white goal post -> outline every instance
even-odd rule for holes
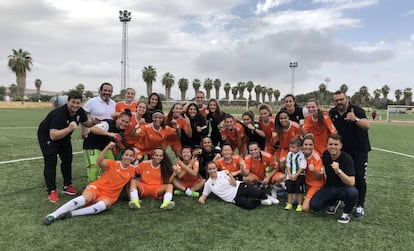
[[[386,122],[410,122],[414,123],[414,106],[396,105],[388,105],[387,110]]]

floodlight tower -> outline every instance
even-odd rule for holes
[[[119,18],[123,26],[122,41],[122,51],[121,72],[121,90],[125,90],[128,85],[129,87],[128,78],[129,73],[128,70],[128,24],[131,20],[131,12],[130,12],[126,10],[120,10],[119,13]]]
[[[294,78],[295,68],[299,67],[298,66],[298,62],[291,62],[290,61],[289,66],[292,70],[291,86],[291,94],[294,95]]]

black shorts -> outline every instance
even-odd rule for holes
[[[287,193],[304,193],[306,192],[305,185],[305,177],[304,175],[300,175],[295,181],[290,180],[286,180],[285,185],[286,183]]]

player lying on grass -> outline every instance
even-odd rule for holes
[[[48,225],[52,223],[57,219],[63,219],[77,216],[93,214],[97,214],[107,209],[117,201],[124,186],[134,177],[135,173],[134,168],[131,163],[134,159],[134,151],[129,148],[123,150],[121,161],[109,160],[105,160],[104,158],[107,152],[112,150],[117,145],[113,142],[110,142],[99,155],[97,161],[98,165],[105,171],[101,178],[87,186],[82,195],[75,198],[66,203],[52,213],[47,215],[44,219],[44,223]],[[85,208],[77,209],[81,207],[87,205]]]

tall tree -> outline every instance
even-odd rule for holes
[[[269,103],[272,103],[273,95],[273,88],[269,88],[268,87],[267,92]]]
[[[404,96],[404,101],[406,106],[407,104],[407,106],[411,105],[412,99],[412,88],[405,88],[403,92]]]
[[[75,90],[82,94],[84,93],[85,88],[84,84],[80,83],[75,87]]]
[[[16,74],[16,81],[18,89],[18,92],[19,96],[23,97],[25,92],[26,86],[26,82],[27,72],[31,70],[31,65],[33,65],[31,56],[29,52],[22,49],[17,49],[19,50],[12,49],[12,54],[8,56],[9,60],[8,61],[8,66],[11,70],[13,72]]]
[[[265,103],[265,100],[267,92],[267,88],[264,86],[262,86],[262,91],[261,89],[262,97],[262,103]]]
[[[276,103],[279,99],[280,95],[280,91],[277,89],[276,88],[273,92],[273,95],[275,99],[275,101]]]
[[[248,96],[249,104],[252,99],[251,92],[252,92],[254,87],[254,83],[252,81],[248,81],[246,84],[246,89],[248,92],[249,94],[249,98]]]
[[[197,93],[200,89],[201,85],[201,81],[199,79],[195,79],[192,81],[192,85],[193,87],[195,92],[194,97],[196,97]]]
[[[382,92],[381,89],[375,89],[373,93],[374,95],[374,100],[375,106],[378,106],[380,101],[379,100],[380,96]]]
[[[225,95],[226,98],[224,99],[228,100],[230,99],[229,95],[230,89],[231,91],[231,87],[230,83],[226,82],[228,83],[225,83],[224,87]]]
[[[235,87],[234,85],[231,89],[231,91],[233,96],[233,100],[237,100],[238,89],[237,84]]]
[[[390,87],[388,85],[384,85],[381,89],[381,93],[382,92],[385,103],[388,103],[388,93],[389,95]]]
[[[395,93],[396,103],[397,105],[400,101],[401,97],[403,93],[401,89],[397,89],[396,91],[395,89],[394,95]]]
[[[213,84],[215,91],[216,100],[219,100],[219,98],[220,94],[219,96],[220,91],[221,83],[220,79],[215,79],[213,83]]]
[[[368,88],[365,86],[363,86],[359,89],[359,93],[361,97],[361,105],[365,105],[367,98],[368,100],[369,95]]]
[[[211,98],[210,97],[211,90],[213,87],[213,81],[209,78],[208,78],[204,80],[204,82],[203,86],[206,91],[206,98],[207,100]]]
[[[340,90],[345,93],[347,93],[348,89],[348,86],[346,84],[342,84],[340,87]]]
[[[9,86],[9,90],[11,98],[14,100],[18,92],[18,88],[16,84],[12,84]]]
[[[186,100],[186,93],[188,89],[189,85],[189,80],[185,78],[180,78],[178,82],[178,86],[181,92],[181,99],[182,101]]]
[[[34,83],[36,88],[37,94],[37,99],[39,102],[40,98],[40,90],[42,82],[40,79],[36,79]]]
[[[154,82],[156,81],[157,73],[155,68],[151,65],[148,66],[144,67],[144,68],[142,71],[142,78],[146,84],[147,94],[148,98],[152,92],[153,81]]]
[[[321,83],[319,86],[319,90],[320,98],[319,102],[322,104],[326,103],[325,102],[325,98],[326,86],[324,83]]]
[[[172,74],[168,72],[164,74],[162,78],[162,84],[165,88],[165,95],[168,100],[171,99],[171,88],[174,84],[175,82],[175,76]]]
[[[239,99],[244,99],[244,92],[246,88],[246,83],[242,82],[239,82],[237,85],[239,93]]]
[[[259,104],[260,102],[260,97],[262,90],[261,84],[260,86],[259,84],[255,86],[254,89],[256,96],[256,103]]]

